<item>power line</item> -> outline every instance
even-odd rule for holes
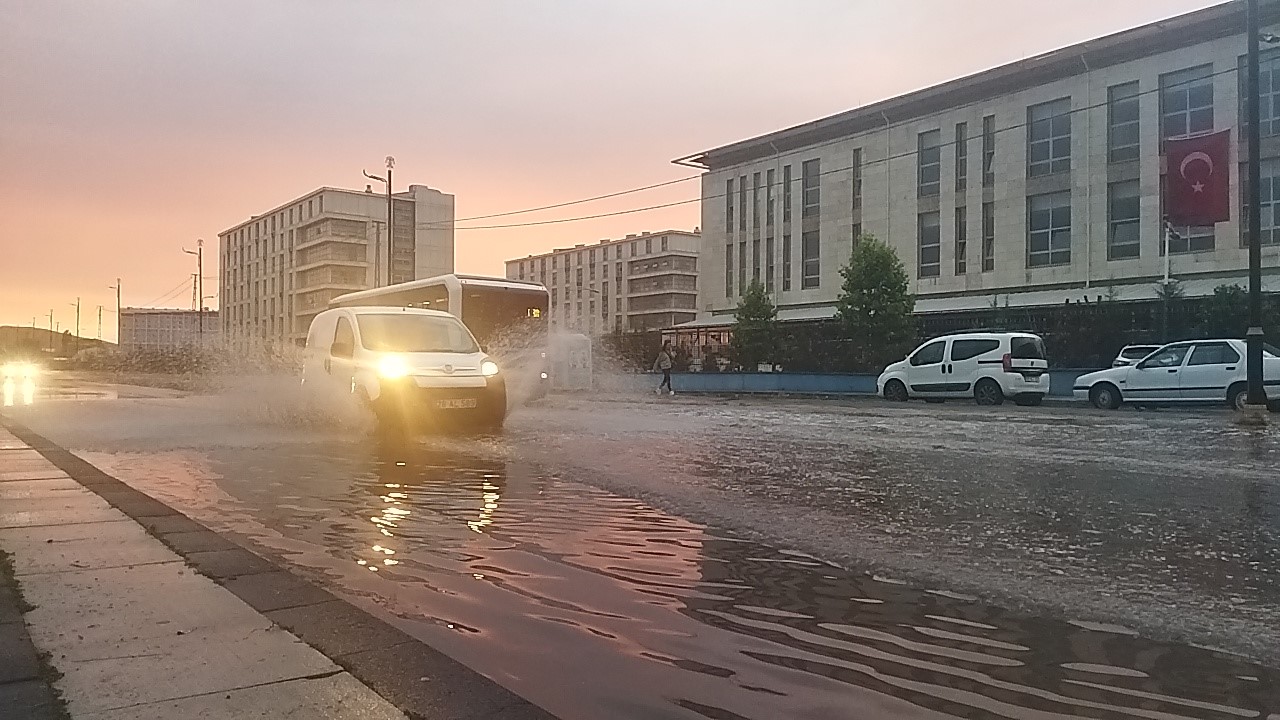
[[[635,188],[619,191],[597,196],[538,207],[459,219],[451,222],[464,222],[510,216],[554,209],[627,195],[681,183],[701,178],[701,175],[693,175],[677,179]]]
[[[721,198],[728,193],[719,193],[686,200],[592,215],[529,222],[456,228],[456,230],[479,230],[502,229],[558,224],[638,213]],[[1229,68],[1196,78],[1135,93],[1124,98],[1131,99],[1214,78],[1226,74],[1238,72],[1238,68]],[[918,155],[920,149],[916,149],[878,159],[863,161],[858,167],[862,168]],[[1058,115],[1069,115],[1104,108],[1110,105],[1108,101],[1072,109]],[[835,144],[849,142],[850,137],[847,136],[805,147],[805,152]],[[887,125],[872,132],[890,131],[907,124],[918,124],[921,118],[913,118],[908,121]],[[952,113],[981,104],[982,100],[956,108],[952,108],[924,117],[929,118]],[[993,130],[992,135],[1025,128],[1031,123],[1024,122]],[[856,166],[850,165],[821,172],[816,176],[821,176],[852,171]],[[929,148],[939,150],[957,145],[957,141],[950,140]],[[978,133],[964,139],[966,143],[983,138],[983,133]],[[773,186],[765,183],[766,190]]]
[[[178,286],[151,301],[138,307],[151,307],[160,302],[167,301],[177,296],[178,293],[187,290],[189,286],[189,279],[184,279]]]

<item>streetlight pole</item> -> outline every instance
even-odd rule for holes
[[[103,308],[102,304],[97,306],[98,314],[97,340],[102,341],[102,320]]]
[[[1259,50],[1260,34],[1258,0],[1248,0],[1246,25],[1247,49],[1247,136],[1248,152],[1247,161],[1249,197],[1248,201],[1249,263],[1249,326],[1246,337],[1248,394],[1247,403],[1255,408],[1267,405],[1263,381],[1263,351],[1264,335],[1261,314],[1261,214],[1259,70]]]
[[[116,297],[117,334],[117,339],[116,343],[119,347],[120,339],[120,330],[122,323],[120,314],[122,309],[121,302],[121,289],[122,287],[120,278],[117,278],[117,283],[113,286],[109,286],[109,289],[114,289],[116,292]]]
[[[80,341],[81,323],[80,318],[81,300],[78,296],[76,301],[74,304],[76,311],[75,337],[73,344],[74,348],[78,353]]]
[[[395,161],[393,156],[386,156],[385,160],[386,166],[386,178],[376,176],[362,170],[362,174],[369,179],[384,183],[386,187],[387,215],[387,285],[393,284],[392,271],[392,261],[394,245],[392,179],[392,173]]]

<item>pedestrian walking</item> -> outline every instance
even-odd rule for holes
[[[662,395],[664,387],[668,394],[672,396],[675,394],[671,384],[671,370],[673,366],[673,357],[670,342],[664,342],[662,348],[656,358],[653,369],[656,372],[660,371],[664,375],[661,383],[656,390],[656,394]]]

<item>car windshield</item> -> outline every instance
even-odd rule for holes
[[[400,314],[380,314],[358,315],[357,320],[362,346],[369,350],[383,352],[436,352],[473,353],[479,350],[473,338],[461,322],[453,318],[404,313]]]

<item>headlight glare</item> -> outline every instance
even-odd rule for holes
[[[388,355],[381,358],[378,364],[378,372],[379,376],[385,379],[393,380],[402,378],[408,375],[410,371],[409,365],[402,357],[395,355]]]
[[[486,360],[482,362],[481,369],[481,373],[486,377],[491,377],[497,375],[499,371],[497,364],[491,360]]]

